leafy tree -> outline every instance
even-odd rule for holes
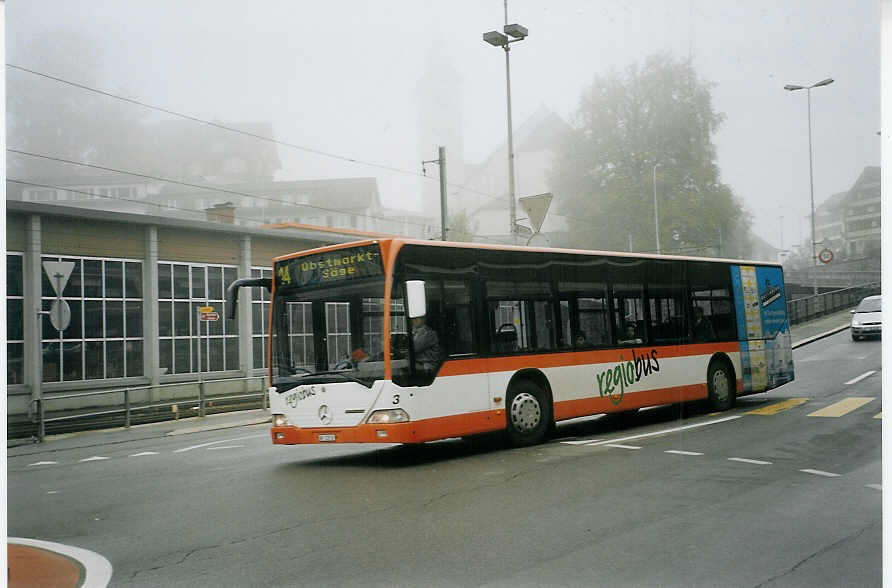
[[[477,223],[473,222],[465,210],[461,210],[448,216],[448,223],[447,236],[448,240],[453,241],[469,242],[473,241],[478,228]]]
[[[654,169],[655,165],[661,251],[707,255],[741,256],[747,254],[750,219],[728,185],[721,183],[712,137],[725,116],[712,108],[710,83],[699,79],[690,63],[659,53],[646,59],[643,66],[632,65],[623,73],[613,72],[597,77],[583,95],[570,131],[563,141],[549,177],[559,212],[568,218],[571,245],[578,247],[628,251],[630,239],[634,251],[656,251],[654,216]]]

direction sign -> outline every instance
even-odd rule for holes
[[[552,193],[544,193],[542,194],[525,197],[518,199],[525,212],[526,212],[535,233],[539,232],[553,197]]]
[[[63,290],[69,279],[75,265],[73,261],[44,261],[42,265],[56,294],[61,297]]]
[[[203,306],[198,309],[200,313],[209,313],[214,311],[214,307],[212,306]]]
[[[200,312],[199,321],[219,321],[219,314],[216,312]]]

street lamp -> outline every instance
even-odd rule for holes
[[[509,185],[510,211],[510,232],[515,245],[517,242],[514,161],[511,98],[510,69],[509,53],[510,49],[510,44],[525,39],[528,35],[528,29],[518,24],[507,24],[507,0],[506,0],[505,19],[506,23],[503,29],[504,34],[497,31],[491,31],[483,34],[483,39],[488,43],[494,46],[503,48],[505,53],[506,73],[507,103],[508,151]]]
[[[656,173],[656,168],[661,165],[658,161],[653,167],[653,187],[654,209],[655,232],[656,238],[656,243],[657,253],[660,254],[661,252],[659,230],[658,210],[657,197],[655,173]]]
[[[784,89],[789,91],[806,90],[808,99],[808,128],[809,150],[810,187],[811,207],[811,223],[812,237],[811,242],[813,286],[813,295],[817,296],[818,292],[817,279],[817,260],[815,250],[815,212],[813,182],[812,143],[811,120],[811,111],[810,90],[814,88],[828,85],[834,82],[833,78],[828,78],[808,86],[789,84],[785,85]]]

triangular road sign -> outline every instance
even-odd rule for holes
[[[50,283],[56,292],[57,296],[61,297],[63,290],[69,279],[75,265],[73,261],[44,261],[42,265],[46,273]]]
[[[552,193],[545,193],[541,194],[517,199],[527,214],[528,218],[535,233],[539,232],[553,197]]]

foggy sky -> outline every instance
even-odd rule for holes
[[[420,160],[436,158],[436,144],[419,149],[417,82],[427,72],[432,45],[437,44],[461,76],[463,153],[466,161],[477,163],[506,140],[504,52],[483,42],[480,34],[503,26],[503,0],[420,1],[416,0],[302,2],[158,1],[113,2],[10,0],[6,12],[7,62],[27,67],[33,64],[26,46],[49,31],[74,30],[97,43],[100,87],[186,114],[225,122],[270,121],[278,138],[310,148],[408,171],[402,174],[281,148],[282,179],[377,176],[384,205],[419,210]],[[509,22],[518,22],[530,29],[530,38],[511,46],[512,97],[515,128],[542,105],[571,121],[584,88],[612,67],[621,70],[660,50],[691,58],[700,76],[714,83],[714,108],[727,116],[715,138],[723,182],[728,183],[754,217],[756,234],[780,247],[783,215],[783,247],[808,236],[809,186],[806,94],[783,91],[784,83],[810,84],[830,76],[837,82],[812,91],[815,200],[819,202],[850,187],[865,166],[880,164],[880,8],[877,0],[738,1],[734,0],[509,0]],[[64,63],[47,72],[64,78],[71,74]]]

